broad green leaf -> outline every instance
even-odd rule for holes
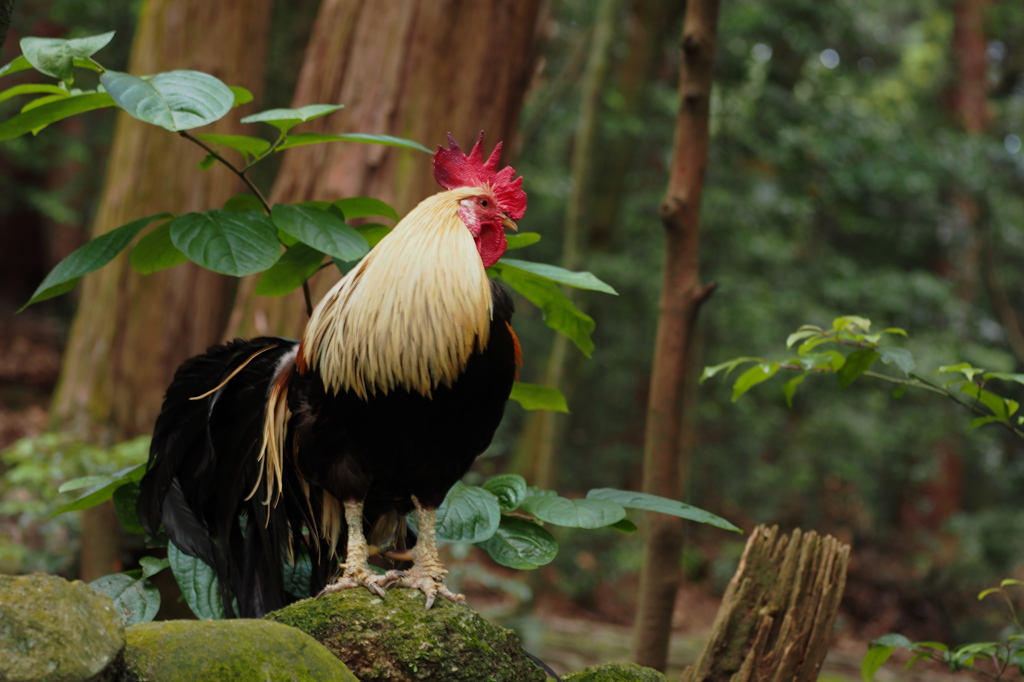
[[[541,241],[541,234],[534,232],[521,232],[523,233],[509,234],[506,235],[507,247],[508,250],[523,248]]]
[[[770,363],[760,362],[758,364],[748,369],[739,376],[734,383],[733,387],[732,402],[736,401],[754,386],[767,380],[774,376],[777,372],[779,368],[779,364],[775,362]]]
[[[0,123],[0,141],[8,140],[26,133],[35,131],[59,120],[84,112],[107,107],[116,106],[114,101],[107,93],[83,93],[64,97],[26,111]]]
[[[577,307],[554,282],[548,279],[506,264],[500,261],[494,267],[499,277],[541,310],[547,326],[568,337],[589,358],[594,348],[591,336],[595,326],[594,321]]]
[[[788,408],[792,408],[793,399],[799,385],[803,382],[807,375],[805,373],[794,377],[785,384],[783,389]]]
[[[111,475],[90,475],[69,480],[60,485],[58,489],[60,493],[68,492],[88,487],[92,487],[100,484],[104,485],[114,480]]]
[[[935,374],[944,373],[960,373],[964,375],[968,381],[973,381],[975,376],[979,374],[985,374],[985,369],[974,367],[969,363],[964,362],[953,365],[941,366],[936,370]]]
[[[140,490],[138,482],[130,482],[117,488],[113,493],[112,498],[115,515],[122,528],[127,532],[138,535],[145,535],[145,531],[142,527],[138,517],[136,509]]]
[[[1014,373],[986,372],[984,375],[984,379],[996,379],[1024,384],[1024,374]]]
[[[391,232],[393,228],[386,225],[375,223],[366,223],[355,228],[364,238],[371,249],[377,245],[381,240]]]
[[[891,633],[882,636],[870,642],[869,646],[888,646],[901,647],[912,651],[914,644],[906,636],[896,633]]]
[[[345,261],[353,261],[363,257],[369,250],[369,246],[359,233],[335,215],[319,209],[285,204],[274,204],[271,215],[274,224],[277,228],[304,243],[332,257]]]
[[[625,518],[613,524],[609,525],[608,528],[627,534],[635,533],[639,528],[632,521],[627,518]]]
[[[219,134],[196,134],[195,137],[209,144],[229,148],[240,153],[247,161],[251,158],[260,156],[270,148],[270,143],[263,139],[254,136]]]
[[[67,97],[69,93],[61,87],[47,84],[22,84],[0,92],[0,102],[4,101],[13,97],[27,94],[46,93]]]
[[[844,331],[848,331],[849,327],[859,328],[860,332],[866,333],[870,330],[871,322],[869,319],[853,315],[840,317],[833,319],[833,331],[839,332]]]
[[[494,535],[487,540],[477,544],[498,563],[504,566],[520,570],[531,570],[551,562],[557,554],[558,544],[550,533],[538,524],[517,517],[503,516]]]
[[[168,559],[159,559],[155,557],[146,556],[139,559],[139,563],[142,570],[142,578],[146,579],[169,567],[170,564]]]
[[[33,68],[30,62],[22,55],[20,55],[2,67],[0,67],[0,77]]]
[[[92,240],[81,246],[60,262],[45,278],[22,309],[34,303],[48,299],[71,290],[81,277],[94,271],[107,264],[135,238],[139,232],[152,222],[170,217],[170,213],[160,213],[130,222]]]
[[[194,614],[201,620],[219,620],[224,618],[225,614],[218,581],[214,570],[200,559],[189,555],[178,549],[173,543],[169,543],[167,549],[171,569],[185,599]]]
[[[144,579],[137,579],[123,573],[118,573],[105,576],[89,583],[89,587],[111,599],[125,626],[129,626],[151,621],[155,618],[160,606],[160,597],[159,590]]]
[[[290,594],[300,598],[304,598],[309,595],[312,569],[312,564],[309,555],[305,553],[296,555],[294,564],[285,563],[283,569],[283,579],[285,590]]]
[[[387,217],[398,222],[399,218],[397,211],[387,203],[371,197],[351,197],[333,202],[334,206],[341,210],[346,220],[367,217]]]
[[[495,495],[481,487],[457,484],[449,492],[443,503],[437,510],[437,535],[439,539],[455,542],[465,542],[474,543],[481,542],[491,537],[497,529],[501,518],[500,505]]]
[[[527,495],[528,487],[524,478],[515,474],[505,474],[492,477],[484,482],[481,487],[490,492],[497,498],[502,511],[512,511],[516,509]]]
[[[863,682],[872,682],[876,673],[889,658],[895,649],[893,646],[872,646],[862,660],[861,667],[861,674]]]
[[[320,267],[325,257],[324,253],[300,242],[288,248],[278,261],[261,275],[254,293],[259,296],[275,297],[284,295],[303,285]]]
[[[228,86],[234,95],[233,107],[237,107],[253,101],[254,97],[253,93],[249,90],[240,86]]]
[[[589,272],[575,272],[549,264],[531,262],[513,259],[500,259],[502,269],[512,267],[555,282],[576,288],[597,291],[614,295],[618,295],[614,289]]]
[[[1011,406],[1006,399],[991,392],[983,389],[974,383],[965,382],[958,388],[961,392],[982,403],[997,417],[1001,420],[1008,420],[1011,415],[1009,409]]]
[[[30,101],[22,106],[20,112],[25,113],[48,104],[62,101],[73,95],[67,91],[60,94],[53,94],[42,96]],[[33,130],[33,134],[37,134],[38,130]],[[77,92],[76,95],[82,94],[81,92]]]
[[[878,350],[880,359],[887,364],[895,364],[904,374],[908,375],[915,369],[916,365],[913,355],[909,350],[898,348],[886,348]]]
[[[613,501],[625,508],[661,513],[709,525],[726,530],[742,533],[741,529],[724,519],[702,509],[675,500],[646,493],[608,488],[591,489],[587,494],[587,499],[601,499]]]
[[[740,364],[751,362],[765,362],[761,359],[752,357],[740,357],[725,362],[718,365],[705,367],[703,370],[699,381],[702,383],[706,380],[713,377],[724,370],[727,375]]]
[[[293,109],[278,108],[256,113],[241,119],[242,123],[266,122],[278,128],[281,132],[286,134],[291,128],[300,123],[329,114],[341,109],[344,105],[333,105],[315,104]],[[279,150],[285,148],[287,141],[277,148]]]
[[[141,238],[129,255],[129,261],[134,270],[142,274],[150,274],[185,263],[189,259],[171,242],[169,223],[163,223]]]
[[[114,36],[114,31],[76,39],[26,37],[21,39],[20,44],[23,55],[35,69],[47,75],[66,81],[72,80],[74,63],[75,58],[86,59],[107,45]]]
[[[509,398],[517,402],[526,410],[547,410],[566,413],[570,412],[564,395],[556,388],[532,384],[527,384],[517,381],[513,386],[511,394]]]
[[[146,463],[136,465],[127,467],[107,477],[107,482],[99,482],[92,486],[81,496],[75,500],[59,507],[50,514],[47,519],[62,513],[84,510],[95,506],[111,499],[116,489],[131,482],[139,482],[146,471]]]
[[[190,213],[174,219],[169,225],[171,239],[174,245],[192,261],[207,269],[223,274],[240,277],[263,271],[276,263],[282,253],[276,235],[276,229],[269,217],[262,213],[253,211],[233,211],[215,209],[201,213]]]
[[[276,149],[279,151],[290,148],[312,144],[330,142],[350,142],[376,144],[432,153],[431,150],[412,140],[386,135],[377,135],[357,133],[331,134],[319,133],[298,133],[290,136]]]
[[[600,528],[614,524],[626,517],[626,512],[622,506],[612,500],[591,498],[583,499],[571,499],[559,496],[531,496],[522,501],[521,508],[542,521],[568,527],[585,528]]]
[[[148,80],[126,73],[107,70],[101,75],[100,80],[106,90],[118,105],[135,118],[176,132],[200,127],[220,119],[229,112],[233,104],[235,95],[224,83],[212,75],[193,70],[177,70],[158,74]]]
[[[242,193],[233,196],[226,201],[223,207],[225,210],[240,211],[254,211],[263,212],[263,205],[257,197],[249,193]]]
[[[816,330],[801,330],[788,335],[786,342],[786,347],[790,348],[797,342],[819,334],[820,332]]]
[[[197,164],[198,170],[204,171],[208,170],[214,166],[218,159],[212,154],[207,154],[202,161]]]
[[[840,389],[843,389],[850,385],[857,378],[869,369],[880,356],[878,352],[873,349],[863,348],[850,353],[847,357],[843,365],[837,370],[837,378]]]
[[[904,329],[892,327],[883,330],[884,335],[885,334],[900,335],[904,337],[908,337],[908,333]]]

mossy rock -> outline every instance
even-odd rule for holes
[[[589,667],[581,671],[562,676],[563,682],[667,682],[666,676],[655,669],[644,667],[634,663],[610,663],[602,665]]]
[[[24,576],[0,576],[0,679],[9,682],[39,682],[87,680],[97,675],[115,658],[125,645],[124,625],[111,600],[79,581],[69,582],[60,577],[39,574]]]
[[[259,620],[240,619],[217,621],[169,621],[139,624],[126,629],[127,644],[122,657],[108,674],[108,679],[126,682],[254,682],[275,681],[290,682],[330,680],[340,682],[358,682],[346,666],[312,638],[297,630],[277,623]]]
[[[310,635],[345,662],[356,676],[364,682],[383,680],[398,682],[433,680],[440,682],[543,682],[547,675],[529,657],[513,632],[485,620],[470,608],[439,599],[430,610],[426,610],[424,594],[406,589],[389,590],[384,600],[363,589],[353,589],[295,603],[265,617],[295,627]]]

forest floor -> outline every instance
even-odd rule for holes
[[[628,606],[599,612],[588,611],[556,593],[542,591],[530,613],[513,617],[502,604],[502,593],[483,589],[466,593],[470,600],[486,616],[493,617],[520,632],[529,650],[561,673],[611,661],[629,660],[632,612]],[[47,318],[29,314],[16,316],[0,309],[0,397],[0,451],[20,437],[42,433],[48,425],[47,409],[50,395],[56,383],[61,359],[63,330]],[[678,596],[669,657],[669,679],[677,679],[684,668],[695,660],[719,607],[719,600],[698,586],[684,585]],[[827,658],[820,680],[833,682],[860,681],[860,664],[869,640],[887,631],[884,623],[861,623],[857,630],[845,625],[854,621],[841,612],[838,621],[838,636]],[[928,662],[903,671],[902,667],[908,657],[897,655],[875,678],[881,682],[900,680],[911,682],[940,682],[962,678]],[[480,564],[468,570],[478,576],[490,570]],[[0,517],[0,533],[4,533],[4,524],[16,523],[15,519]],[[615,589],[628,593],[628,584]]]

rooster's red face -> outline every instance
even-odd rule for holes
[[[517,229],[516,223],[502,210],[493,195],[489,193],[460,200],[459,216],[472,234],[485,268],[491,267],[506,251],[507,243],[504,233],[506,227],[514,231]]]

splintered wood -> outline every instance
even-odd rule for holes
[[[781,535],[777,527],[758,526],[750,537],[737,570],[728,587],[708,641],[695,664],[683,671],[682,682],[812,682],[816,679],[828,649],[838,608],[845,584],[850,548],[834,538],[796,529],[791,536]]]

